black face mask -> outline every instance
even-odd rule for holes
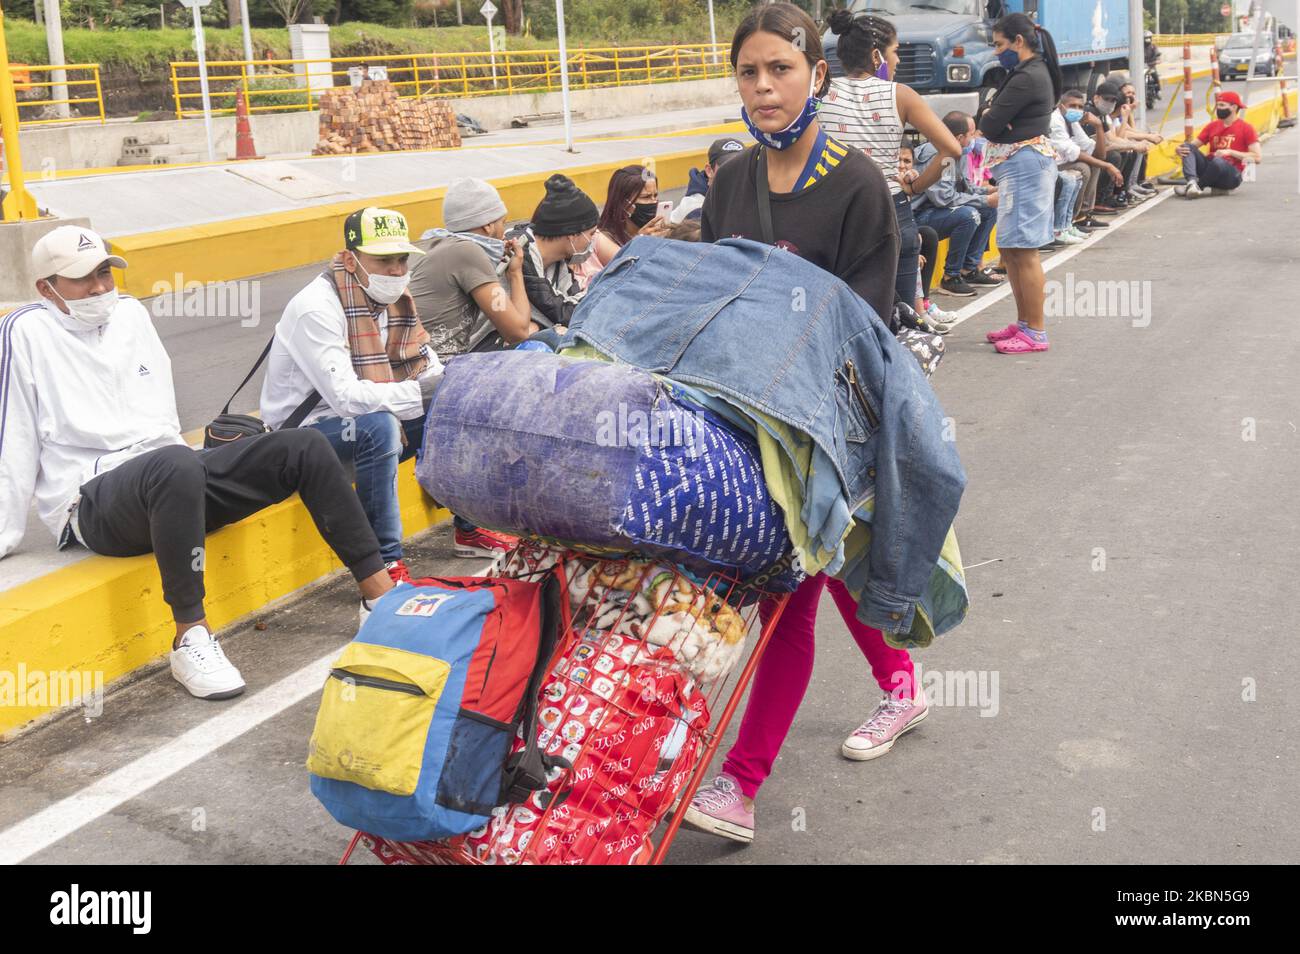
[[[1231,108],[1216,108],[1216,116],[1221,120],[1226,120],[1231,114]]]
[[[649,223],[655,216],[657,212],[657,203],[651,202],[649,203],[636,203],[629,217],[630,221],[639,229]]]

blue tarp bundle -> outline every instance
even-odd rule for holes
[[[523,350],[459,356],[451,361],[429,411],[417,479],[430,495],[467,521],[499,530],[537,535],[582,546],[657,555],[704,573],[723,567],[751,579],[789,556],[790,544],[782,514],[767,491],[754,441],[704,410],[674,400],[650,374],[628,366]],[[769,589],[793,589],[798,573],[786,568],[764,584]]]

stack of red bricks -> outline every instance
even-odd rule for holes
[[[323,93],[320,98],[320,135],[313,154],[343,154],[459,147],[461,143],[454,110],[446,100],[401,99],[391,82],[365,79],[359,89],[341,87]]]

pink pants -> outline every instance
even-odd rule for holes
[[[887,646],[880,631],[856,620],[857,604],[842,581],[820,574],[809,578],[791,595],[759,664],[736,741],[726,756],[723,771],[736,778],[743,793],[751,799],[768,776],[809,685],[815,656],[814,632],[817,609],[823,590],[828,586],[848,629],[868,661],[878,685],[887,693],[914,695],[912,660],[907,652]],[[769,602],[760,607],[765,624],[773,608]]]

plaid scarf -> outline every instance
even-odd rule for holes
[[[392,305],[384,306],[371,300],[359,282],[343,265],[343,253],[338,253],[323,274],[331,281],[340,300],[347,320],[349,349],[354,370],[360,379],[386,383],[413,379],[430,364],[426,344],[430,337],[417,318],[413,300],[408,291]],[[386,309],[388,313],[386,350],[382,344],[377,319]]]

